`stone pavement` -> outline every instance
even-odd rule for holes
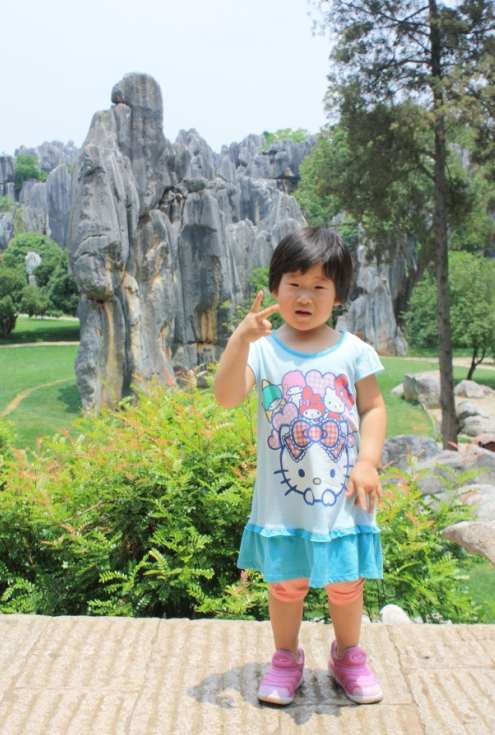
[[[283,708],[259,703],[255,695],[258,681],[273,654],[270,624],[240,621],[183,620],[0,615],[0,735],[238,735],[276,734],[395,735],[493,735],[495,731],[495,625],[417,625],[387,626],[379,623],[363,625],[362,642],[386,693],[382,703],[365,706],[353,705],[327,673],[326,658],[332,634],[331,626],[303,622],[300,641],[306,652],[305,681],[292,705]]]

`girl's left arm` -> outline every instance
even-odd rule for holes
[[[357,407],[360,418],[360,449],[356,464],[350,476],[346,496],[351,497],[356,491],[357,495],[355,503],[360,505],[362,509],[372,513],[377,499],[381,502],[382,492],[377,470],[380,459],[386,432],[386,409],[375,376],[371,375],[357,382],[356,386]]]

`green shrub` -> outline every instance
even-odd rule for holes
[[[265,148],[267,147],[275,140],[292,139],[295,143],[299,143],[307,139],[311,135],[307,129],[299,128],[295,130],[291,128],[286,128],[284,129],[279,129],[275,132],[263,131],[263,135],[266,141]]]
[[[17,156],[14,168],[14,188],[16,192],[20,192],[24,181],[31,179],[35,179],[42,182],[46,181],[48,177],[48,174],[38,168],[38,161],[35,155],[29,155],[21,154]]]
[[[468,554],[465,549],[444,539],[440,533],[446,527],[473,517],[473,508],[466,503],[467,495],[461,488],[462,483],[474,477],[476,472],[466,471],[460,476],[447,467],[443,467],[444,500],[439,500],[433,495],[423,495],[417,483],[426,473],[402,472],[391,467],[383,479],[384,500],[378,515],[383,549],[384,581],[368,581],[365,590],[365,605],[371,616],[388,603],[398,604],[412,617],[420,616],[425,622],[441,622],[447,620],[458,623],[477,623],[481,611],[467,596],[468,573],[472,566],[482,562],[481,558]]]
[[[6,213],[10,212],[14,208],[15,204],[14,200],[11,197],[7,196],[0,196],[0,213]]]
[[[22,612],[52,615],[69,614],[264,619],[268,617],[266,587],[257,571],[239,572],[236,565],[242,530],[249,516],[256,465],[254,396],[234,410],[217,406],[211,387],[199,391],[192,371],[185,390],[148,383],[136,403],[126,398],[116,411],[103,411],[100,416],[85,416],[53,439],[41,441],[32,455],[15,449],[5,458],[0,496],[0,612]],[[475,621],[477,612],[464,595],[465,575],[473,557],[440,537],[441,528],[467,516],[469,510],[453,487],[450,501],[437,507],[421,496],[412,478],[399,484],[386,484],[386,501],[381,512],[386,578],[384,583],[367,583],[366,605],[373,610],[392,599],[427,620]],[[305,617],[326,616],[325,592],[311,590]]]
[[[16,449],[14,457],[6,460],[5,489],[0,495],[0,609],[4,612],[36,612],[46,614],[86,614],[192,616],[199,614],[260,618],[265,600],[260,596],[239,601],[233,592],[240,583],[236,560],[243,526],[248,518],[256,459],[252,399],[233,412],[217,406],[211,390],[198,391],[191,376],[188,390],[166,390],[160,385],[148,385],[137,406],[125,400],[117,411],[78,420],[72,430],[42,444],[30,457]]]

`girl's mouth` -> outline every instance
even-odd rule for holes
[[[296,310],[296,314],[302,316],[310,316],[311,314],[311,312],[303,310]]]

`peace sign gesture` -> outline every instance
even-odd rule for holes
[[[265,293],[261,289],[256,296],[250,311],[236,329],[237,337],[247,344],[254,342],[262,337],[271,335],[272,329],[272,325],[268,319],[268,317],[279,309],[279,305],[275,304],[260,311],[261,304]]]

